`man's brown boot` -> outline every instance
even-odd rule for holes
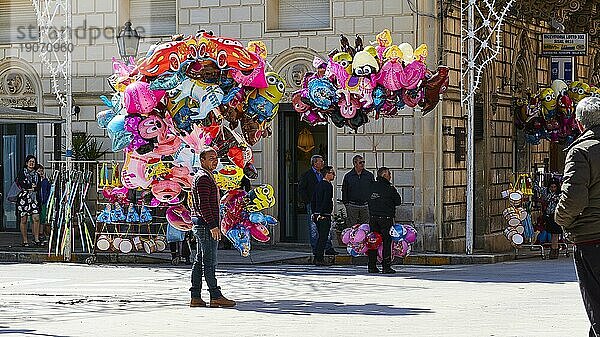
[[[204,301],[200,298],[191,298],[190,305],[190,307],[206,307],[206,302]]]
[[[234,307],[236,304],[236,302],[228,299],[223,296],[222,296],[215,299],[211,299],[210,302],[210,307],[217,308],[219,307],[224,308]]]

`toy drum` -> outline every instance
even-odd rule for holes
[[[129,253],[131,252],[133,248],[133,244],[131,240],[128,238],[123,238],[125,239],[121,239],[119,246],[119,251],[125,254]]]
[[[149,240],[145,240],[143,243],[143,247],[146,253],[149,254],[156,252],[156,245],[154,241],[155,240],[150,239]]]
[[[161,252],[165,250],[166,248],[166,242],[163,236],[157,236],[154,240],[154,241],[156,245],[156,250],[157,252]]]
[[[516,191],[512,191],[509,195],[509,201],[511,204],[516,206],[521,204],[522,198],[523,198],[523,194],[521,191],[517,190]]]
[[[143,249],[143,245],[141,240],[140,237],[136,236],[132,238],[133,244],[133,245],[137,251],[141,251]]]
[[[522,235],[518,233],[514,232],[509,239],[516,245],[520,245],[521,244],[524,242],[524,239]]]
[[[96,245],[97,248],[102,251],[106,251],[110,249],[111,245],[111,241],[109,237],[105,235],[100,235],[97,240]]]
[[[514,226],[518,225],[522,222],[521,221],[518,214],[516,209],[511,207],[509,207],[503,211],[503,216],[507,221],[510,226]]]
[[[514,229],[517,233],[522,235],[524,232],[524,226],[522,225],[518,225],[514,227]]]
[[[505,237],[515,245],[519,245],[523,243],[524,239],[522,235],[523,234],[518,233],[517,229],[510,227],[505,229],[503,233]],[[516,226],[519,227],[523,227],[521,226]]]
[[[122,238],[121,237],[117,237],[113,239],[112,244],[112,250],[119,251],[120,249],[120,244],[122,240]]]

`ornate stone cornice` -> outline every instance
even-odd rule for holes
[[[588,33],[591,39],[600,40],[600,0],[519,0],[514,2],[512,7],[511,14],[517,18],[534,19],[542,20],[547,22],[554,21],[561,23],[565,28],[565,32],[572,33]],[[502,6],[502,0],[499,5]]]

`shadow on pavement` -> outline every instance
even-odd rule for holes
[[[373,303],[359,304],[347,304],[339,302],[320,302],[291,300],[269,301],[262,301],[257,300],[253,301],[248,301],[238,302],[236,309],[239,311],[253,311],[263,313],[301,315],[324,314],[361,315],[377,315],[398,316],[434,313],[431,309],[419,308],[403,308]]]
[[[18,335],[23,336],[21,335],[32,336],[38,336],[59,337],[67,337],[69,336],[63,335],[56,335],[52,334],[40,333],[36,332],[36,330],[28,329],[4,329],[0,328],[0,335],[6,334],[7,335]]]
[[[435,281],[450,281],[484,283],[539,283],[556,284],[572,282],[578,282],[572,259],[562,258],[558,260],[528,260],[481,265],[422,266],[400,265],[394,265],[397,273],[392,275],[382,275],[368,274],[365,266],[336,266],[327,268],[319,267],[286,265],[270,266],[256,266],[252,268],[240,267],[219,267],[220,271],[225,271],[231,273],[256,273],[267,274],[317,276],[334,275],[351,277],[358,276],[367,276],[392,278],[396,277]]]
[[[507,262],[498,264],[484,265],[453,266],[447,269],[439,269],[429,272],[420,272],[410,273],[399,268],[400,274],[407,278],[435,281],[451,281],[485,283],[536,283],[557,284],[573,282],[577,282],[577,278],[572,259],[559,259],[561,260]]]

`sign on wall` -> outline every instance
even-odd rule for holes
[[[579,56],[587,54],[587,34],[553,34],[542,34],[542,50],[541,54],[544,56]]]

